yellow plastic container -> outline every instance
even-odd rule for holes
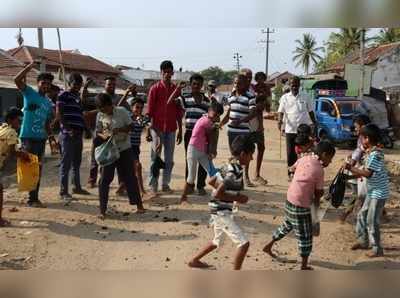
[[[39,169],[39,160],[37,155],[29,154],[30,159],[28,162],[23,160],[19,158],[17,160],[17,172],[18,192],[29,192],[36,189],[39,179],[40,172]]]

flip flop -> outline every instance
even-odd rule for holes
[[[258,177],[256,177],[254,181],[260,184],[261,185],[266,186],[268,185],[268,181],[262,177],[260,176]]]

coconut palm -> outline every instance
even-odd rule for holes
[[[376,45],[380,45],[397,42],[398,41],[400,41],[400,32],[399,28],[385,28],[381,29],[378,35],[374,37],[373,38],[373,39],[376,44]]]
[[[305,33],[302,40],[296,40],[297,47],[294,52],[295,56],[294,56],[292,61],[297,62],[296,66],[302,66],[308,75],[311,64],[316,64],[323,58],[319,54],[320,51],[323,51],[323,47],[317,47],[317,43],[315,37],[309,33]]]
[[[343,57],[357,49],[359,49],[362,36],[362,28],[340,28],[339,32],[334,32],[330,34],[327,44],[328,46],[328,52],[334,53],[334,56]],[[365,38],[365,42],[369,42],[370,38]]]

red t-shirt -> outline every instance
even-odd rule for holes
[[[153,125],[154,127],[162,132],[172,132],[176,131],[177,127],[177,121],[182,119],[183,113],[182,109],[177,105],[173,102],[167,105],[167,101],[176,88],[176,85],[172,83],[167,87],[163,81],[159,81],[152,86],[149,91],[148,98],[148,106],[147,108],[149,117],[152,119]]]

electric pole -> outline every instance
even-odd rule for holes
[[[265,30],[266,29],[262,29],[262,33],[265,34],[267,34],[267,36],[266,40],[262,40],[261,42],[266,44],[266,60],[265,73],[268,79],[269,65],[269,44],[273,42],[274,41],[270,40],[270,34],[275,33],[275,30],[273,29],[268,28]]]
[[[241,67],[240,63],[240,59],[243,57],[238,53],[235,53],[233,57],[234,58],[236,62],[235,66],[236,66],[238,74],[240,71],[240,67]]]
[[[364,81],[365,75],[364,56],[365,37],[365,32],[367,31],[363,28],[361,29],[360,48],[360,68],[361,72],[360,77],[359,96],[360,101],[363,97],[364,93]]]
[[[40,72],[45,72],[46,70],[45,61],[44,63],[43,45],[43,28],[39,28],[37,29],[38,33],[38,42],[39,50],[40,68]]]

